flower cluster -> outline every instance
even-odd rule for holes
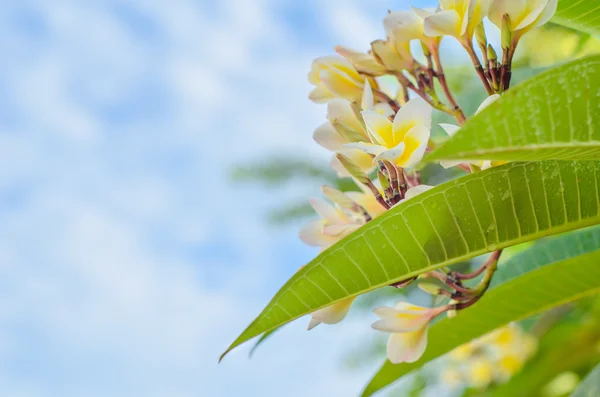
[[[498,99],[510,87],[513,57],[520,39],[530,30],[547,22],[556,10],[558,0],[441,0],[438,9],[413,8],[409,11],[390,11],[383,21],[385,39],[374,40],[366,53],[339,46],[335,48],[338,55],[320,57],[313,62],[308,78],[314,88],[308,97],[316,103],[327,104],[327,121],[316,129],[313,137],[318,144],[333,153],[331,165],[340,178],[353,177],[361,192],[342,192],[330,187],[323,187],[323,193],[329,201],[314,199],[310,201],[320,219],[309,223],[300,231],[300,238],[308,244],[324,250],[391,208],[431,188],[423,184],[417,166],[434,145],[431,139],[433,110],[452,115],[457,124],[439,124],[448,136],[454,135],[467,120],[446,79],[440,55],[440,46],[444,36],[455,38],[468,54],[488,96],[478,112]],[[374,313],[381,318],[372,327],[391,334],[388,343],[388,358],[394,363],[417,361],[425,349],[428,324],[443,312],[451,316],[477,302],[488,288],[501,252],[496,250],[481,267],[471,274],[461,274],[450,270],[429,272],[420,276],[420,286],[427,291],[447,299],[447,304],[434,308],[424,308],[401,302],[394,307],[378,308]],[[353,296],[312,313],[309,330],[321,323],[336,324],[346,316],[353,301]],[[475,172],[497,165],[489,161],[441,162],[443,168],[457,167],[467,172]],[[487,38],[484,26],[485,17],[501,30],[502,59]],[[474,287],[462,284],[481,275],[482,279]],[[394,283],[392,287],[403,288],[415,278]],[[423,279],[435,279],[438,284],[431,284]],[[383,84],[395,80],[395,85]]]
[[[445,363],[447,367],[441,374],[441,381],[451,387],[467,387],[477,389],[487,388],[491,384],[499,384],[506,381],[519,372],[528,359],[534,355],[537,349],[537,339],[524,331],[516,324],[512,324],[500,328],[482,337],[455,349],[446,356]]]

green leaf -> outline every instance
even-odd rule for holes
[[[595,35],[600,35],[600,3],[594,0],[559,0],[557,12],[551,21],[573,29],[586,32]]]
[[[235,347],[254,337],[316,310],[349,297],[365,293],[434,269],[449,265],[502,248],[543,237],[600,223],[598,176],[599,161],[565,162],[553,161],[531,163],[514,163],[466,176],[446,183],[428,191],[392,209],[328,249],[296,273],[279,291],[263,311],[233,343],[221,357]]]
[[[578,387],[571,395],[571,397],[600,397],[600,365],[598,365],[584,380]]]
[[[600,56],[592,56],[565,65],[543,73],[511,89],[497,101],[466,123],[456,135],[425,159],[429,161],[442,160],[499,160],[514,161],[596,159],[600,158],[600,93],[598,83],[600,79]]]
[[[549,239],[536,244],[530,249],[508,260],[499,270],[494,279],[493,286],[476,305],[462,312],[455,318],[441,320],[430,328],[428,347],[422,358],[415,363],[394,365],[387,361],[374,377],[364,391],[362,396],[369,396],[412,371],[459,346],[513,321],[519,321],[541,312],[586,296],[600,293],[600,228],[593,228],[561,237]]]

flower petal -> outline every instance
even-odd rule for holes
[[[423,126],[430,130],[431,128],[432,113],[433,109],[426,101],[418,97],[410,100],[400,108],[394,119],[393,126],[394,139],[395,139],[399,142],[403,140],[406,133],[415,126]]]
[[[392,126],[392,122],[384,116],[374,111],[370,110],[368,111],[363,111],[362,115],[368,131],[374,142],[388,148],[393,147]]]
[[[330,122],[326,122],[320,126],[314,131],[313,135],[313,139],[321,146],[329,150],[334,151],[340,150],[342,146],[347,143],[345,139],[340,135]]]
[[[453,137],[460,129],[460,127],[452,124],[448,124],[442,123],[438,125],[447,133],[449,137]]]
[[[361,122],[354,111],[350,102],[344,99],[337,98],[329,101],[327,108],[327,119],[331,122],[337,121],[349,129],[356,131],[366,136],[366,132]]]
[[[312,318],[317,321],[311,321],[309,325],[309,329],[315,328],[314,327],[319,324],[313,324],[315,322],[329,324],[336,324],[342,321],[346,316],[352,304],[356,297],[351,297],[338,302],[331,305],[323,308],[311,313]],[[310,324],[313,327],[310,328]]]
[[[374,97],[372,89],[370,84],[368,80],[366,80],[365,83],[363,94],[361,102],[361,108],[365,110],[371,110],[374,106]]]
[[[491,5],[489,10],[488,17],[492,23],[496,25],[500,29],[502,29],[503,19],[503,15],[508,14],[511,18],[511,23],[514,27],[515,22],[515,18],[525,13],[527,5],[527,0],[494,0]]]
[[[325,85],[319,84],[311,91],[309,95],[309,99],[315,103],[319,104],[326,103],[331,100],[335,98],[335,94],[330,91]]]
[[[343,145],[343,149],[355,149],[359,150],[364,153],[374,155],[376,156],[387,149],[386,147],[372,144],[364,142],[354,142],[356,143],[351,143]]]
[[[458,38],[462,35],[463,26],[461,16],[454,10],[442,10],[424,19],[424,34],[430,37],[445,36],[446,35]]]
[[[302,227],[299,233],[299,238],[306,244],[310,246],[318,247],[322,247],[331,245],[335,243],[338,239],[333,237],[324,235],[323,230],[324,224],[324,220],[315,220],[308,223]]]
[[[348,223],[348,220],[338,208],[324,200],[316,198],[312,198],[308,200],[310,204],[320,217],[326,221],[330,224],[343,224]]]
[[[556,13],[558,2],[558,0],[550,0],[543,10],[542,12],[535,23],[534,27],[538,27],[543,25],[547,23],[554,15]]]
[[[386,16],[383,21],[385,31],[388,38],[393,39],[399,42],[407,42],[413,40],[420,39],[423,35],[423,19],[416,13],[408,11],[392,11]]]
[[[501,97],[499,94],[494,94],[492,95],[487,97],[481,104],[477,110],[475,114],[478,114],[489,106],[496,101]]]
[[[325,69],[320,72],[320,77],[323,84],[338,97],[353,101],[360,100],[362,95],[363,87],[362,83],[352,78],[346,73],[339,69]]]
[[[350,223],[348,224],[336,224],[328,225],[324,226],[323,230],[324,234],[330,236],[334,236],[341,239],[341,238],[345,237],[362,226],[359,224]]]
[[[433,188],[434,188],[434,186],[424,185],[420,185],[409,188],[406,193],[404,200],[409,200]]]
[[[423,126],[415,126],[405,135],[404,141],[406,148],[404,154],[396,162],[397,165],[404,168],[412,167],[418,164],[422,160],[428,145],[428,143],[430,136],[430,130]]]
[[[419,330],[411,332],[401,333],[395,333],[390,336],[387,345],[387,356],[391,363],[396,364],[404,362],[411,363],[417,361],[423,354],[426,348],[428,328],[426,326]]]
[[[534,25],[540,17],[544,11],[545,7],[548,3],[548,0],[542,0],[532,1],[530,0],[527,6],[526,10],[529,11],[521,16],[520,20],[517,20],[516,27],[514,22],[513,24],[514,30],[518,30],[526,28]],[[536,7],[532,11],[530,8],[532,3],[538,3]]]
[[[383,151],[375,157],[374,161],[382,160],[386,160],[395,163],[398,159],[402,157],[406,150],[406,146],[404,142],[400,142],[397,146],[391,149]]]

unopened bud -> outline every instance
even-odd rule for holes
[[[373,184],[372,183],[369,178],[358,166],[351,162],[349,158],[340,153],[336,153],[336,157],[346,171],[360,183],[367,185]]]
[[[475,31],[475,37],[477,41],[480,46],[485,48],[487,44],[487,39],[483,22],[482,22],[476,26]]]
[[[512,36],[510,16],[508,14],[504,14],[502,23],[501,34],[501,41],[502,47],[505,51],[511,48]]]
[[[492,45],[490,43],[487,47],[487,54],[488,60],[492,61],[496,61],[497,59],[497,54]]]

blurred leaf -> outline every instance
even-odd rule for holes
[[[595,35],[600,35],[600,6],[596,0],[559,0],[558,4],[558,8],[556,13],[552,20],[554,22],[577,30],[582,31]]]
[[[476,305],[462,312],[455,318],[441,320],[430,328],[428,348],[422,358],[415,363],[394,365],[387,361],[371,381],[362,396],[369,396],[426,363],[450,351],[459,346],[513,321],[519,321],[535,314],[580,298],[584,296],[600,293],[600,268],[597,264],[600,259],[600,228],[596,227],[560,237],[550,239],[537,243],[528,251],[513,257],[500,268],[494,279],[492,287]]]
[[[335,183],[337,178],[334,172],[330,170],[327,164],[320,166],[316,165],[311,161],[299,158],[295,159],[291,158],[280,158],[267,156],[265,161],[263,160],[241,166],[236,166],[231,172],[231,176],[234,181],[243,182],[260,182],[270,186],[274,186],[278,187],[282,184],[287,183],[294,178],[308,178],[330,183]]]
[[[446,159],[453,160],[467,159],[498,160],[545,160],[549,159],[574,160],[593,159],[600,158],[600,98],[597,91],[600,78],[600,56],[592,56],[548,71],[512,89],[478,115],[473,118],[451,139],[427,157],[429,161]]]
[[[280,290],[263,311],[231,345],[226,352],[254,337],[295,319],[336,302],[407,279],[427,271],[457,263],[494,250],[591,225],[600,223],[600,193],[589,187],[597,185],[596,172],[600,162],[540,162],[536,163],[514,163],[469,175],[434,188],[392,209],[334,245],[296,273]]]
[[[268,219],[270,223],[276,225],[280,225],[301,219],[306,218],[313,217],[317,216],[316,215],[314,210],[307,202],[298,204],[286,206],[286,207],[274,210],[269,214]]]
[[[579,386],[574,393],[571,394],[571,397],[600,397],[600,365],[598,365],[586,378]]]

